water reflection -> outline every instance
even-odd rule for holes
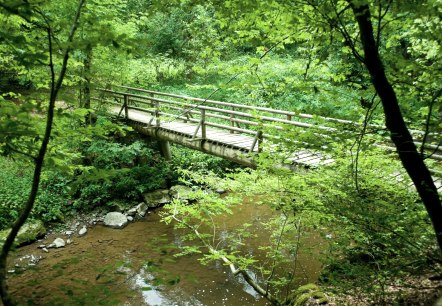
[[[154,279],[153,275],[146,273],[144,269],[141,269],[139,273],[135,275],[133,287],[134,285],[135,289],[141,290],[142,294],[144,300],[147,305],[155,306],[160,305],[174,305],[174,303],[168,299],[159,291],[157,287],[153,285],[150,281]]]

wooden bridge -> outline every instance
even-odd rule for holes
[[[292,140],[300,149],[296,152],[288,152],[283,164],[289,167],[295,165],[317,166],[332,163],[333,160],[327,150],[329,144],[345,139],[354,139],[361,130],[364,124],[351,121],[261,107],[191,97],[123,86],[114,86],[114,89],[99,89],[100,96],[93,98],[109,112],[118,118],[125,120],[138,132],[159,139],[163,155],[170,158],[169,142],[175,143],[251,167],[255,166],[253,155],[262,151],[264,142],[269,141],[266,150],[279,150],[280,146],[273,144],[283,140],[279,134],[282,130],[296,133],[298,140]],[[366,127],[369,132],[365,137],[370,137],[373,145],[390,152],[396,150],[389,139],[380,135],[379,131],[385,131],[385,127],[372,125]],[[442,150],[437,145],[425,144],[424,150],[429,158],[434,159],[438,164],[442,159]],[[417,146],[421,146],[421,141],[426,133],[416,130],[411,130]],[[317,139],[313,142],[299,140],[308,134]],[[442,174],[434,169],[433,173]],[[438,187],[442,184],[437,181]]]

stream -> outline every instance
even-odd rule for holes
[[[205,266],[200,263],[198,255],[172,256],[180,251],[177,246],[182,243],[179,232],[160,221],[159,213],[161,209],[156,209],[138,221],[129,223],[124,229],[113,229],[98,225],[90,228],[84,237],[72,236],[73,243],[58,249],[49,249],[48,253],[38,248],[38,245],[52,242],[56,237],[67,238],[64,234],[50,235],[43,240],[16,250],[9,259],[11,270],[8,281],[11,293],[20,303],[28,305],[230,305],[270,305],[262,298],[241,278],[233,276],[228,268],[220,263],[211,263]],[[247,251],[252,252],[270,236],[261,225],[261,221],[269,218],[272,213],[267,207],[244,203],[237,208],[233,215],[223,218],[224,226],[226,230],[247,222],[252,223],[257,237],[246,244]],[[296,276],[296,286],[317,280],[321,265],[316,256],[307,252],[299,255],[297,264],[300,268]],[[323,249],[319,235],[308,235],[307,243],[311,249]],[[28,263],[33,258],[35,263]]]

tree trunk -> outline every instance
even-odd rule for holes
[[[83,84],[83,98],[84,98],[82,107],[85,108],[90,108],[91,104],[91,94],[90,96],[91,88],[91,76],[92,54],[92,45],[89,43],[86,48],[86,56],[83,63],[84,65],[84,77],[85,81]]]
[[[403,165],[413,182],[430,218],[434,229],[439,247],[442,251],[442,205],[430,172],[424,162],[423,158],[419,153],[414,143],[411,135],[406,125],[401,112],[395,91],[388,80],[376,44],[371,19],[370,9],[367,3],[361,4],[361,1],[350,1],[351,6],[359,27],[364,53],[364,63],[368,70],[375,89],[382,103],[386,122],[386,126],[390,133],[390,137],[395,145],[400,159]]]
[[[92,56],[93,50],[91,42],[89,43],[86,48],[85,54],[86,56],[83,62],[84,68],[84,80],[85,80],[82,85],[83,99],[81,107],[84,108],[90,109],[91,107],[91,78]],[[89,112],[86,116],[85,121],[86,124],[92,124],[92,113]]]

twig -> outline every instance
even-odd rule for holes
[[[355,162],[354,160],[355,170],[354,176],[355,178],[355,186],[357,191],[360,192],[359,186],[358,175],[358,168],[359,156],[363,138],[365,137],[369,121],[370,121],[374,111],[380,103],[380,101],[375,105],[374,106],[374,101],[377,95],[376,93],[375,93],[372,98],[370,106],[367,110],[364,120],[363,125],[362,131],[361,131],[359,139],[356,140],[355,144],[357,144],[356,155]]]
[[[279,301],[273,295],[268,292],[257,283],[249,273],[245,270],[237,268],[234,263],[230,260],[223,254],[217,250],[205,240],[203,236],[199,233],[198,229],[181,219],[177,215],[177,204],[175,203],[173,211],[172,219],[190,229],[208,250],[212,254],[217,256],[229,267],[234,276],[240,274],[243,278],[254,290],[273,304],[276,305],[280,305]]]
[[[436,91],[436,92],[433,96],[431,101],[430,102],[429,108],[426,120],[424,136],[423,136],[420,152],[422,158],[424,157],[424,153],[425,145],[429,132],[431,116],[433,108],[434,105],[437,99],[441,96],[442,92],[442,88]],[[433,155],[437,150],[437,149],[432,153]]]

